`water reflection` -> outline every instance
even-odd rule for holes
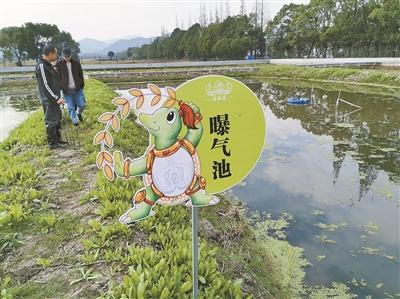
[[[24,121],[30,112],[37,110],[40,106],[40,102],[37,96],[33,90],[30,94],[10,94],[12,95],[2,94],[0,97],[0,121],[1,125],[0,130],[0,141],[3,141],[8,135],[16,126]]]
[[[266,104],[267,134],[267,144],[260,162],[246,180],[246,185],[234,188],[234,193],[248,204],[250,210],[267,211],[277,216],[283,212],[294,214],[295,222],[288,233],[288,238],[291,243],[305,248],[305,255],[313,265],[306,271],[309,282],[329,284],[333,281],[345,282],[359,295],[371,294],[375,298],[385,298],[384,291],[393,294],[399,292],[399,210],[400,138],[400,101],[394,98],[343,92],[341,98],[362,107],[359,111],[353,112],[356,108],[343,102],[336,107],[337,91],[327,91],[316,89],[314,93],[315,99],[312,105],[301,107],[287,106],[286,99],[298,92],[310,97],[310,88],[297,88],[266,83],[249,85]]]

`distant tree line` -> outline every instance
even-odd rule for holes
[[[353,57],[400,56],[400,0],[311,0],[308,5],[289,4],[284,6],[274,18],[267,24],[266,31],[268,50],[272,56],[277,58],[290,57]]]
[[[21,65],[27,59],[36,59],[41,55],[42,49],[48,42],[58,48],[59,52],[65,47],[69,47],[75,55],[80,54],[79,43],[75,42],[70,33],[64,31],[60,31],[56,25],[41,23],[34,23],[28,22],[21,26],[13,26],[0,29],[0,47],[4,60],[13,61],[15,58],[17,61],[17,65]]]
[[[129,48],[126,52],[126,57],[133,57],[136,59],[187,59],[195,60],[232,59],[243,59],[248,52],[256,53],[260,56],[263,56],[265,52],[265,39],[262,27],[258,25],[257,19],[255,14],[248,15],[228,16],[221,23],[218,19],[214,22],[207,25],[204,21],[203,25],[196,23],[186,30],[178,28],[174,29],[170,35],[163,35],[155,39],[149,44],[138,47]]]

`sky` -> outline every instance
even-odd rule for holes
[[[78,41],[84,38],[92,38],[100,40],[109,40],[127,37],[138,36],[148,37],[160,35],[164,26],[166,32],[170,32],[177,26],[187,28],[189,23],[193,24],[198,21],[202,3],[205,5],[208,17],[211,12],[214,18],[217,7],[219,11],[222,6],[223,15],[226,15],[228,6],[230,15],[238,14],[240,9],[241,1],[235,0],[194,0],[190,1],[176,0],[140,0],[85,0],[81,1],[73,0],[49,0],[45,1],[35,0],[7,0],[2,2],[0,16],[0,27],[13,26],[19,26],[26,22],[35,22],[56,24],[62,30],[70,32],[73,38]],[[264,0],[264,13],[267,19],[273,17],[284,4],[290,3],[307,4],[309,0]],[[246,12],[253,11],[257,1],[245,0]],[[257,0],[259,8],[262,0]]]

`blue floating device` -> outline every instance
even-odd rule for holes
[[[310,103],[312,101],[308,98],[302,97],[289,97],[287,101],[289,105],[306,105]]]

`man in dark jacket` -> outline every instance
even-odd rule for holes
[[[55,62],[57,58],[57,49],[51,45],[46,45],[43,49],[43,56],[38,61],[36,68],[36,76],[40,98],[44,112],[44,117],[49,148],[54,149],[60,147],[67,142],[61,141],[61,124],[62,114],[60,106],[64,104],[64,99],[60,97],[61,90],[59,74],[53,69],[52,62]]]
[[[64,96],[68,109],[69,114],[72,121],[75,126],[78,126],[79,121],[83,121],[82,113],[85,107],[85,99],[83,91],[84,85],[84,80],[82,68],[80,62],[76,60],[71,57],[71,50],[68,48],[64,48],[63,53],[63,58],[59,60],[56,66],[56,71],[60,74],[61,80],[61,84]]]

